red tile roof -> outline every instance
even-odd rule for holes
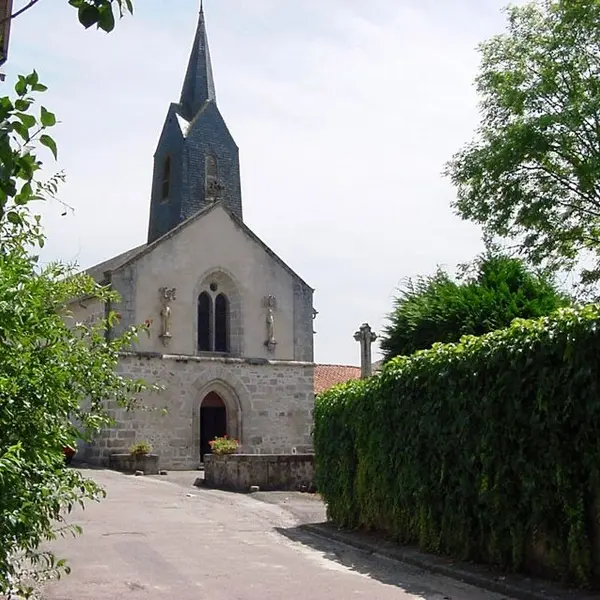
[[[314,384],[314,393],[317,394],[326,390],[337,384],[345,382],[354,379],[359,379],[361,374],[361,367],[340,365],[320,364],[315,365]]]

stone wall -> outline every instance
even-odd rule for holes
[[[228,434],[241,440],[241,452],[257,454],[305,453],[311,451],[314,367],[312,363],[131,353],[123,357],[119,369],[124,376],[141,379],[164,386],[164,391],[147,395],[141,400],[150,410],[139,410],[129,413],[113,404],[108,407],[110,414],[116,421],[116,425],[99,436],[94,444],[85,448],[83,459],[89,462],[107,465],[110,454],[128,452],[130,446],[137,441],[148,441],[160,459],[161,469],[195,469],[200,463],[200,405],[209,392],[216,391],[224,401],[227,411]]]
[[[105,318],[105,307],[104,303],[97,299],[98,298],[87,298],[79,299],[71,303],[68,308],[68,314],[65,315],[65,319],[68,326],[73,327],[77,323],[83,323],[90,326]]]
[[[246,455],[235,454],[231,455],[208,455],[205,460],[205,486],[244,492],[250,491],[251,486],[257,486],[262,490],[301,491],[315,491],[315,479],[314,456],[310,454],[282,455]]]
[[[293,336],[294,360],[311,362],[314,360],[313,303],[313,290],[302,282],[296,281],[293,286]]]
[[[149,455],[138,456],[127,453],[123,454],[111,454],[108,461],[108,468],[125,473],[132,474],[137,472],[141,472],[145,475],[154,475],[159,474],[159,457],[153,454]]]

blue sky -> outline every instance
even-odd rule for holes
[[[479,229],[455,216],[449,206],[455,190],[440,174],[444,164],[471,136],[477,124],[477,100],[472,83],[479,63],[475,45],[504,28],[503,0],[326,0],[204,0],[219,106],[240,148],[245,222],[316,290],[315,353],[318,362],[358,364],[359,350],[352,333],[366,320],[379,332],[401,279],[471,259],[481,248]],[[169,102],[177,101],[197,20],[198,0],[137,0],[135,17],[122,20],[111,35],[81,28],[66,0],[43,0],[14,22],[6,86],[16,75],[36,69],[49,89],[43,101],[62,121],[54,132],[60,148],[59,165],[50,165],[53,170],[64,169],[68,177],[60,197],[75,210],[62,218],[59,205],[42,206],[48,237],[43,260],[77,261],[84,268],[145,241],[153,154]]]

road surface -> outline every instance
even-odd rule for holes
[[[501,596],[385,559],[367,555],[343,545],[311,536],[298,529],[298,518],[278,505],[261,502],[251,497],[212,490],[188,488],[157,478],[134,477],[108,471],[95,470],[87,472],[107,489],[108,497],[104,500],[72,515],[72,520],[84,527],[83,537],[60,539],[52,545],[55,553],[68,559],[73,572],[59,581],[49,583],[44,591],[44,600],[115,600],[122,599],[149,600],[348,600],[358,598],[373,600],[423,599],[428,600],[502,600]]]

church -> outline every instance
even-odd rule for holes
[[[78,452],[91,463],[106,464],[111,454],[127,452],[134,442],[148,441],[165,469],[189,469],[199,467],[212,439],[226,434],[239,440],[244,453],[298,453],[310,451],[314,389],[313,327],[313,289],[244,224],[238,148],[217,105],[204,13],[202,8],[179,102],[170,104],[155,153],[147,242],[87,270],[94,279],[119,293],[121,302],[107,307],[95,298],[79,298],[70,308],[73,320],[91,323],[113,309],[119,316],[119,324],[108,335],[117,335],[127,326],[149,322],[149,336],[142,335],[135,348],[123,355],[119,367],[120,374],[163,386],[164,392],[147,394],[142,403],[162,410],[127,412],[114,405],[107,407],[116,424]]]

